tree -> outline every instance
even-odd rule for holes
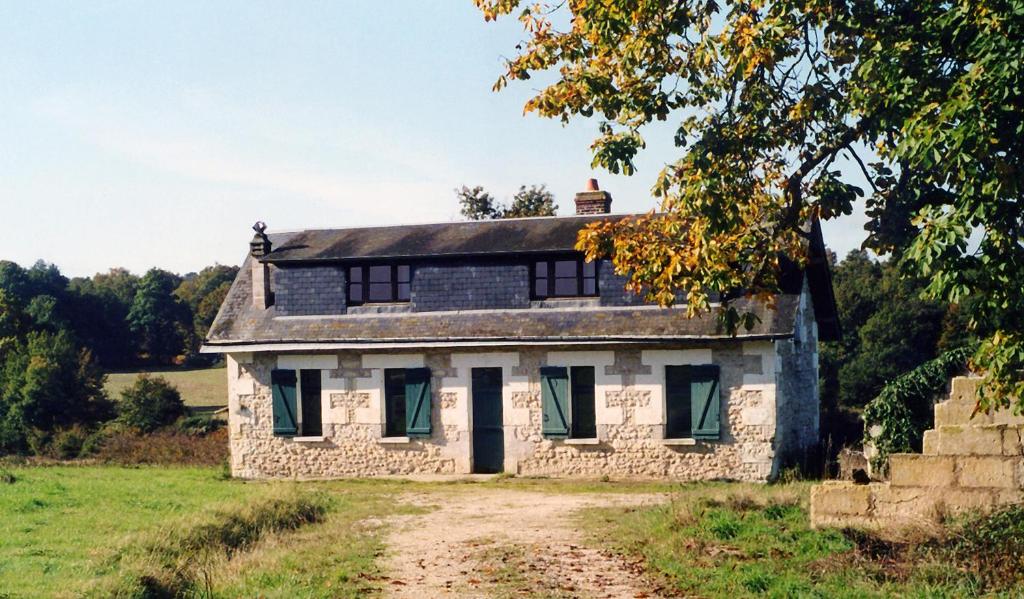
[[[1024,222],[1024,84],[1024,3],[1020,0],[960,1],[906,0],[878,3],[842,3],[813,0],[769,0],[720,4],[713,0],[580,0],[554,5],[506,0],[475,0],[487,20],[516,12],[528,36],[494,88],[544,72],[549,83],[527,102],[524,110],[564,120],[600,115],[599,135],[592,146],[594,166],[633,175],[635,155],[644,147],[647,124],[672,119],[678,156],[660,172],[651,190],[661,203],[659,212],[615,223],[597,223],[581,232],[578,247],[590,257],[610,256],[617,272],[630,276],[630,286],[660,304],[670,304],[682,289],[691,315],[710,310],[712,296],[738,294],[767,299],[779,291],[779,256],[806,260],[805,222],[850,213],[854,202],[865,195],[858,180],[867,179],[868,249],[895,256],[909,272],[928,279],[928,297],[956,303],[971,295],[982,298],[981,314],[992,328],[972,360],[987,372],[986,406],[1024,401],[1024,295],[1018,291],[1024,276],[1024,248],[1019,241]],[[719,314],[727,323],[754,322],[726,301]]]
[[[28,447],[29,434],[35,431],[50,433],[59,428],[79,424],[91,425],[112,417],[112,407],[103,390],[104,374],[97,368],[89,351],[77,348],[69,331],[63,330],[56,332],[42,329],[30,331],[22,337],[10,337],[0,340],[0,453],[25,451]]]
[[[494,199],[490,194],[486,192],[482,186],[477,186],[470,188],[465,185],[455,190],[456,195],[459,200],[462,215],[470,220],[483,220],[499,218],[500,211],[497,206]]]
[[[178,418],[186,414],[187,410],[178,390],[163,377],[151,377],[142,373],[131,386],[123,391],[121,400],[118,404],[118,420],[126,425],[146,432],[150,432],[160,427],[174,423]]]
[[[546,189],[546,185],[533,185],[528,188],[522,185],[508,206],[496,202],[494,198],[479,185],[472,188],[465,186],[455,190],[461,206],[461,214],[471,220],[479,220],[547,216],[554,216],[558,207],[554,202],[554,195]]]
[[[182,282],[173,293],[189,307],[193,318],[192,350],[196,349],[196,345],[204,338],[229,288],[238,272],[238,267],[215,264],[203,269],[198,273],[190,273],[184,276]]]
[[[187,336],[190,332],[190,317],[187,306],[178,300],[173,292],[180,283],[180,279],[171,273],[154,268],[147,272],[141,279],[130,310],[127,316],[127,321],[131,331],[136,336],[141,349],[149,354],[151,359],[161,362],[169,362],[185,350]]]
[[[100,363],[106,367],[127,366],[137,362],[138,345],[127,323],[127,318],[139,284],[139,277],[122,268],[114,268],[105,273],[98,273],[89,278],[75,278],[70,281],[68,288],[72,305],[69,311],[73,327],[84,345],[92,349]]]

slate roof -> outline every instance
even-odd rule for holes
[[[353,345],[394,344],[550,342],[554,343],[615,342],[664,342],[733,337],[719,327],[713,313],[689,320],[684,308],[661,308],[650,306],[522,309],[310,316],[278,316],[274,307],[263,310],[252,306],[251,256],[246,258],[203,344],[206,351],[223,351],[233,346],[287,344],[349,344]],[[317,230],[269,235],[274,248],[267,258],[268,263],[334,261],[350,258],[419,257],[571,250],[580,227],[586,222],[608,218],[608,214],[589,217],[567,217],[333,230]],[[753,311],[761,320],[751,330],[740,330],[738,339],[773,339],[793,336],[802,277],[783,286],[785,292],[776,297],[775,309],[744,298],[733,302],[739,311]],[[808,271],[822,340],[839,335],[827,263],[813,256],[824,256],[819,227],[811,235],[812,261]]]
[[[579,230],[591,222],[622,218],[626,216],[601,214],[585,216],[525,218],[360,228],[306,230],[293,235],[285,244],[276,244],[263,261],[274,263],[279,262],[330,261],[375,258],[449,257],[456,256],[521,254],[525,253],[573,251]]]

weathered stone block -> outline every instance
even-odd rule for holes
[[[938,455],[940,452],[939,442],[940,444],[940,435],[938,430],[926,430],[923,435],[922,446],[922,454],[927,455]]]
[[[1018,460],[1001,456],[966,456],[958,458],[959,484],[965,487],[1000,488],[1015,488],[1015,472]]]
[[[934,522],[939,514],[935,503],[946,493],[938,494],[933,487],[919,486],[908,486],[902,487],[880,484],[874,486],[874,515],[881,520],[902,526]]]
[[[974,402],[960,402],[948,400],[936,404],[934,407],[934,422],[936,427],[959,425],[966,425],[972,421],[972,415],[974,411]]]
[[[992,491],[978,488],[955,488],[944,492],[940,497],[943,513],[954,515],[968,513],[975,513],[991,509],[995,504],[996,498]]]
[[[856,515],[867,516],[871,506],[871,487],[867,485],[857,485],[843,481],[827,481],[811,488],[811,511],[812,523],[816,517],[842,515]]]
[[[1024,456],[1024,427],[1020,426],[1011,426],[1004,429],[1003,434],[1002,442],[1003,455],[1008,456]]]
[[[979,425],[975,426],[942,426],[937,428],[938,448],[938,455],[1001,455],[1003,451],[1003,427],[990,425]]]
[[[943,487],[952,486],[955,482],[954,470],[955,458],[948,456],[932,456],[909,454],[895,454],[890,457],[890,481],[893,486]]]

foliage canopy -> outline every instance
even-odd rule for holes
[[[475,0],[487,20],[516,13],[527,35],[494,87],[549,71],[556,77],[525,104],[525,111],[562,119],[600,116],[599,135],[592,145],[594,166],[632,175],[635,155],[645,146],[645,125],[671,119],[679,156],[661,171],[651,191],[661,200],[661,212],[615,224],[597,224],[582,232],[579,245],[591,257],[605,255],[653,300],[669,305],[682,289],[691,313],[709,310],[711,294],[741,292],[766,299],[778,291],[778,257],[805,258],[804,223],[851,213],[853,203],[866,195],[868,248],[897,256],[909,271],[928,278],[927,294],[956,303],[974,295],[991,329],[974,356],[975,366],[986,369],[990,390],[986,402],[1004,403],[1024,397],[1024,297],[1018,291],[1024,275],[1024,249],[1021,245],[1024,139],[1024,0],[840,2],[816,0],[766,0],[720,3],[714,0],[575,0],[554,4],[499,0]],[[722,313],[730,323],[745,321],[727,302]]]
[[[479,220],[544,216],[554,216],[557,209],[553,194],[547,190],[545,185],[533,185],[528,188],[521,185],[508,206],[496,201],[494,197],[481,186],[470,187],[464,186],[455,190],[456,195],[460,203],[462,215],[471,220]]]

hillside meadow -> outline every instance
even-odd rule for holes
[[[213,368],[200,368],[194,369],[174,368],[137,370],[107,373],[104,389],[111,399],[119,399],[122,391],[132,385],[140,374],[163,377],[179,391],[186,405],[199,408],[220,407],[227,405],[227,376],[225,366]]]

